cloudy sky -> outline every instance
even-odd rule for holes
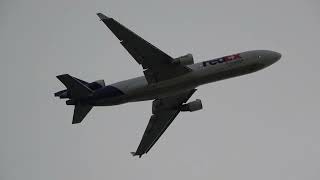
[[[53,1],[39,0],[0,0],[0,78],[2,83],[0,133],[0,180],[7,180],[47,180],[68,179],[72,180],[131,179],[185,179],[258,180],[316,180],[320,179],[320,97],[319,72],[320,28],[319,0],[263,0],[219,1],[163,0],[159,1],[143,0],[130,1],[108,0],[76,1],[57,0]],[[65,87],[54,77],[65,72],[84,80],[91,81],[104,78],[107,84],[142,75],[142,69],[120,44],[114,36],[96,16],[96,12],[102,12],[116,19],[173,57],[193,53],[196,62],[243,51],[258,49],[269,49],[282,53],[282,59],[270,67],[256,73],[199,87],[191,99],[201,98],[205,109],[192,113],[181,113],[147,155],[140,159],[132,157],[129,152],[136,150],[151,113],[151,102],[140,102],[111,107],[99,107],[92,110],[82,124],[71,125],[73,109],[62,101],[53,97],[53,93]]]

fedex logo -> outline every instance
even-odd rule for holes
[[[207,61],[204,61],[203,63],[203,67],[205,67],[209,64],[210,65],[214,65],[222,63],[227,62],[233,61],[241,59],[241,58],[240,54],[235,54],[233,55],[227,56],[220,58]]]

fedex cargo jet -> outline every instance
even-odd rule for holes
[[[72,124],[80,123],[94,106],[109,106],[132,102],[152,100],[152,114],[149,121],[136,152],[132,152],[132,155],[137,155],[140,157],[149,151],[180,112],[202,110],[202,105],[201,100],[197,99],[188,103],[189,98],[193,95],[197,87],[201,85],[255,72],[269,66],[277,61],[281,58],[281,54],[277,52],[266,50],[255,50],[238,53],[197,63],[194,63],[193,55],[189,54],[176,58],[170,56],[142,38],[115,20],[100,13],[97,14],[101,20],[114,34],[119,39],[121,44],[130,54],[143,69],[144,76],[134,78],[107,85],[101,80],[95,81],[90,83],[76,78],[68,74],[58,75],[57,77],[67,88],[54,94],[55,96],[68,99],[66,105],[75,105]]]

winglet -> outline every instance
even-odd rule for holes
[[[135,152],[129,152],[133,155],[131,156],[139,156],[140,159],[142,155],[135,154],[137,153]]]
[[[101,20],[105,20],[110,19],[110,18],[101,13],[97,13],[97,15],[100,19]]]

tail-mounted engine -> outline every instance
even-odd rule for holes
[[[105,84],[104,80],[99,80],[89,83],[86,82],[79,79],[78,79],[80,82],[84,84],[92,90],[93,90],[93,91],[101,88],[105,86]],[[70,90],[66,89],[55,93],[54,95],[57,97],[60,97],[62,99],[71,98],[71,95]]]
[[[189,111],[191,112],[201,110],[203,108],[202,103],[200,99],[195,99],[197,100],[188,103],[181,106],[181,111]]]
[[[194,60],[192,54],[188,54],[183,56],[182,56],[174,59],[173,63],[175,64],[188,65],[194,64]]]
[[[95,90],[99,89],[105,86],[105,84],[104,80],[98,80],[93,82],[92,82],[87,85],[90,89]]]

